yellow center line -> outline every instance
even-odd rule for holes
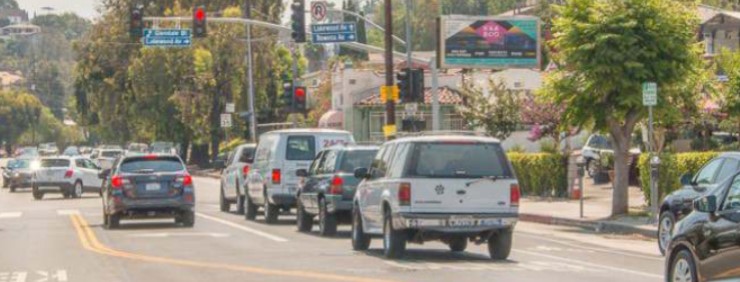
[[[305,271],[283,270],[229,264],[195,261],[145,255],[116,250],[110,248],[100,242],[84,218],[76,213],[70,216],[79,239],[84,249],[101,254],[110,256],[142,261],[183,266],[217,269],[268,275],[318,279],[327,280],[343,281],[366,282],[383,282],[391,280],[383,280],[368,278],[338,275],[325,273]]]

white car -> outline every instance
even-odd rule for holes
[[[102,182],[98,175],[102,169],[92,161],[82,157],[48,157],[40,159],[38,166],[34,168],[32,183],[33,198],[40,201],[46,193],[60,193],[66,198],[80,198],[84,192],[94,192],[100,195]]]
[[[598,170],[597,164],[602,152],[609,153],[614,153],[610,137],[603,135],[595,134],[591,134],[585,144],[581,150],[581,154],[586,162],[586,170],[590,178],[595,176]],[[630,154],[639,155],[641,152],[639,148],[633,148],[629,150]]]
[[[286,130],[271,131],[261,135],[255,153],[255,158],[247,178],[247,194],[244,201],[245,209],[245,219],[254,220],[256,216],[258,205],[264,206],[265,212],[265,223],[272,224],[277,222],[278,214],[281,208],[285,211],[295,207],[300,178],[296,175],[296,171],[302,169],[308,169],[315,156],[324,149],[337,145],[354,144],[354,140],[350,132],[337,130],[321,129],[292,129]]]
[[[426,241],[439,240],[447,244],[451,251],[458,252],[465,250],[469,241],[479,244],[487,242],[491,259],[502,260],[508,257],[512,244],[513,230],[517,222],[520,192],[516,176],[498,140],[487,137],[465,136],[422,136],[403,138],[385,143],[378,152],[370,168],[358,168],[355,172],[355,177],[362,179],[355,195],[352,217],[352,245],[354,250],[368,250],[372,235],[383,235],[384,256],[391,258],[401,257],[405,251],[407,242],[422,243]]]
[[[91,155],[90,154],[90,159],[95,160],[96,164],[104,169],[111,169],[116,159],[125,154],[123,149],[95,149]]]
[[[220,200],[220,210],[223,212],[229,212],[232,203],[236,205],[236,210],[238,214],[243,214],[245,206],[244,204],[245,196],[244,190],[246,178],[249,172],[255,152],[256,144],[244,144],[235,148],[229,155],[227,160],[223,166],[220,182],[221,189]]]

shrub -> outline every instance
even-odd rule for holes
[[[507,152],[512,153],[526,153],[526,149],[524,146],[520,145],[516,144],[518,145],[514,145],[507,150]]]
[[[508,156],[517,176],[522,195],[531,195],[548,197],[550,196],[563,197],[567,196],[567,157],[558,154],[540,153],[516,153],[510,152]]]
[[[681,187],[680,180],[681,175],[688,173],[694,174],[707,162],[719,154],[716,152],[692,152],[688,153],[683,153],[673,154],[665,153],[660,155],[661,163],[659,169],[658,187],[660,194],[659,199]],[[638,166],[643,193],[646,201],[649,203],[650,199],[650,168],[648,154],[643,154],[639,157]]]
[[[557,154],[558,152],[558,147],[553,140],[546,139],[539,142],[540,148],[540,152],[542,153]]]
[[[232,140],[227,143],[223,144],[219,147],[219,153],[227,153],[234,149],[240,145],[246,143],[245,139],[237,138]]]

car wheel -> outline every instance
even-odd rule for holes
[[[403,230],[394,230],[392,224],[392,218],[390,212],[386,212],[384,218],[383,238],[384,254],[385,258],[398,258],[402,257],[405,251],[406,247],[406,241],[405,234]]]
[[[451,240],[448,244],[451,251],[454,252],[461,252],[465,251],[466,248],[468,243],[467,238],[462,237],[460,238],[455,238]]]
[[[658,231],[658,246],[660,251],[662,255],[664,255],[671,238],[673,229],[675,222],[675,217],[672,212],[668,211],[664,211],[666,212],[661,213],[659,220]]]
[[[114,229],[119,227],[120,225],[120,215],[118,214],[111,214],[107,215],[108,219],[107,218],[108,225],[108,229]]]
[[[681,250],[674,258],[668,271],[668,281],[685,282],[694,282],[698,281],[698,276],[696,272],[696,266],[694,262],[693,258],[691,254],[688,250]]]
[[[228,212],[230,209],[230,204],[225,198],[223,186],[222,184],[220,191],[220,202],[219,200],[220,206],[220,211],[223,212]]]
[[[243,215],[245,212],[245,206],[244,202],[245,200],[245,196],[241,196],[237,194],[236,205],[237,206],[236,213],[240,215]]]
[[[7,183],[9,183],[9,179],[5,178],[3,178],[2,188],[8,188],[9,184]]]
[[[325,198],[319,198],[319,218],[320,236],[335,236],[337,229],[337,219],[335,214],[329,214],[328,209]]]
[[[180,218],[182,224],[186,227],[193,227],[194,225],[195,219],[195,215],[194,211],[185,211],[181,213]]]
[[[83,193],[83,185],[81,181],[76,181],[78,182],[75,182],[72,193],[73,193],[72,196],[74,198],[81,198]]]
[[[103,225],[105,228],[109,228],[109,224],[110,224],[109,220],[109,216],[106,214],[105,213],[105,208],[103,211],[103,221],[104,221]]]
[[[43,199],[43,195],[44,195],[42,192],[38,191],[38,187],[36,186],[35,185],[32,189],[32,193],[33,197],[35,200],[39,200]]]
[[[16,187],[14,185],[10,185],[10,186],[9,188],[11,193],[17,192],[16,191]]]
[[[364,251],[368,249],[371,242],[371,237],[364,233],[364,230],[362,224],[361,214],[359,210],[359,207],[355,205],[352,212],[352,228],[351,237],[353,250],[358,251]]]
[[[245,195],[245,202],[244,200],[245,209],[244,216],[246,220],[254,221],[256,219],[257,211],[258,207],[256,206],[248,195]]]
[[[589,177],[592,178],[598,173],[598,169],[594,162],[594,160],[590,159],[589,158],[586,162],[586,166],[585,169]]]
[[[279,207],[277,205],[271,204],[267,198],[266,196],[265,199],[264,210],[265,222],[268,224],[273,224],[277,222],[278,218],[279,211]]]
[[[299,232],[309,232],[312,230],[313,224],[313,216],[310,215],[306,213],[305,208],[304,208],[302,203],[299,199],[297,202],[297,220],[296,222],[297,228]]]
[[[513,235],[511,229],[505,229],[491,235],[488,241],[488,250],[491,258],[495,260],[503,260],[507,259],[510,253],[512,247]]]

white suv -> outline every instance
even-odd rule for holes
[[[381,148],[369,169],[361,167],[355,171],[355,176],[363,180],[359,185],[355,196],[352,220],[352,244],[354,250],[365,250],[369,247],[371,235],[383,235],[384,255],[390,258],[403,256],[407,242],[421,243],[432,240],[440,240],[448,245],[452,251],[464,251],[469,240],[478,244],[487,242],[490,255],[494,259],[507,259],[511,249],[513,229],[517,221],[520,193],[518,183],[513,170],[498,140],[486,137],[462,136],[427,136],[400,139],[386,143]]]
[[[61,193],[66,198],[80,198],[84,192],[90,192],[101,193],[102,180],[99,179],[100,167],[90,160],[82,157],[68,157],[49,157],[40,159],[38,168],[34,168],[32,183],[33,187],[33,198],[40,201],[46,193]]]

